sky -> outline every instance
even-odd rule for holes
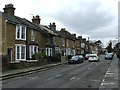
[[[118,1],[120,0],[0,0],[0,11],[3,11],[3,9],[5,6],[5,4],[9,4],[12,3],[16,9],[15,11],[15,15],[20,17],[25,18],[31,21],[32,17],[38,15],[40,16],[41,20],[41,24],[45,25],[49,25],[51,23],[55,22],[56,24],[57,30],[59,30],[62,28],[64,28],[71,33],[76,33],[77,36],[81,36],[84,38],[88,39],[89,36],[90,40],[100,40],[103,42],[104,46],[108,44],[109,40],[113,40],[114,41],[118,39]]]

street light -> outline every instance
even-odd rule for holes
[[[88,37],[88,53],[90,53],[90,42],[89,41],[90,37]]]

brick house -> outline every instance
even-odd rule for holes
[[[75,39],[74,35],[73,35],[69,32],[64,29],[66,28],[62,28],[60,31],[62,38],[62,55],[65,56],[71,55],[75,55]]]
[[[79,55],[81,54],[81,46],[82,36],[78,36],[75,41],[75,46],[76,54]]]
[[[57,34],[48,27],[40,24],[40,20],[41,20],[39,16],[38,15],[33,17],[31,22],[24,18],[20,18],[20,17],[14,15],[15,9],[12,4],[7,4],[6,6],[5,4],[4,12],[0,12],[0,18],[2,21],[2,23],[0,23],[2,27],[2,38],[0,42],[1,44],[2,42],[2,53],[3,67],[7,67],[9,64],[10,63],[14,63],[22,61],[33,61],[32,57],[32,55],[39,51],[45,51],[46,53],[46,55],[51,56],[54,54],[53,39],[54,36],[57,35]],[[36,60],[35,60],[34,61],[38,61]]]
[[[56,30],[56,25],[54,21],[52,24],[51,22],[49,26],[51,30],[55,33],[57,34],[55,35],[54,35],[53,39],[54,53],[55,54],[61,54],[62,40],[61,33],[60,35],[59,31]]]

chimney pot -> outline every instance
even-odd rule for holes
[[[12,15],[10,16],[14,15],[14,13],[15,7],[14,9],[13,4],[9,4],[5,5],[5,8],[3,8],[5,14]]]
[[[38,25],[40,24],[40,20],[41,20],[39,15],[35,15],[37,16],[33,16],[32,21],[34,23]]]

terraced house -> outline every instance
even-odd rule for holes
[[[46,55],[51,56],[54,54],[54,50],[53,37],[57,34],[48,27],[40,24],[40,20],[41,20],[39,16],[38,15],[33,17],[31,22],[24,18],[20,18],[20,17],[14,15],[15,11],[15,9],[12,4],[7,4],[9,5],[5,5],[4,12],[0,12],[1,17],[0,17],[2,20],[1,27],[2,25],[2,42],[1,40],[2,45],[3,67],[5,64],[12,63],[17,63],[21,61],[32,61],[34,62],[36,60],[33,60],[32,55],[39,51],[41,52],[45,51],[46,53]]]
[[[75,36],[66,30],[64,29],[66,28],[62,28],[60,31],[61,37],[63,38],[62,41],[62,52],[63,56],[74,55],[75,55]]]
[[[56,30],[56,25],[54,21],[54,23],[50,23],[50,25],[42,25],[41,23],[41,19],[39,15],[33,16],[32,21],[27,20],[27,19],[16,16],[15,15],[15,9],[13,5],[14,4],[7,4],[3,10],[4,10],[4,12],[0,12],[0,19],[2,22],[0,25],[2,28],[2,30],[0,30],[0,45],[3,47],[0,47],[0,55],[2,55],[2,64],[3,68],[9,67],[9,65],[16,65],[16,63],[18,68],[18,64],[25,62],[26,63],[21,67],[29,67],[26,64],[33,63],[40,61],[34,55],[37,53],[43,53],[47,56],[51,58],[53,56],[58,55],[58,54],[62,56],[61,59],[61,61],[67,60],[68,55],[83,54],[87,53],[88,49],[89,41],[88,43],[84,37],[83,39],[81,35],[77,38],[76,39],[76,34],[72,34],[64,28],[63,27],[60,31]],[[93,49],[91,46],[91,49],[97,50],[97,48],[95,45]]]

